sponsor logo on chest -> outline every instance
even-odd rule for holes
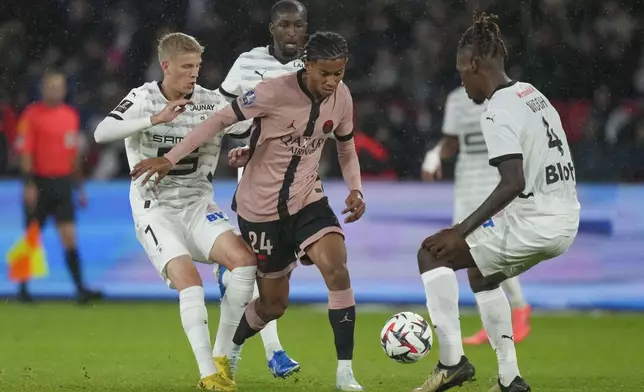
[[[288,150],[292,155],[304,156],[313,154],[323,146],[327,138],[326,135],[321,137],[310,137],[299,135],[299,136],[288,134],[280,137],[280,141]]]

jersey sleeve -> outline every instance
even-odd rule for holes
[[[145,98],[144,93],[138,89],[132,89],[126,96],[107,116],[120,120],[125,120],[136,119],[141,118],[143,106],[145,102]]]
[[[19,119],[17,127],[17,135],[15,147],[18,153],[28,155],[32,153],[36,135],[32,120],[33,114],[33,107],[27,107],[23,112]]]
[[[340,123],[334,132],[335,140],[342,142],[347,141],[352,139],[354,135],[353,112],[353,103],[351,95],[346,86],[342,85],[338,88],[344,88],[346,92],[344,95],[345,104],[343,114]]]
[[[455,92],[449,94],[446,100],[444,110],[444,114],[442,128],[442,134],[449,136],[458,136],[460,128],[459,122],[458,107],[458,98]]]
[[[276,95],[273,90],[275,80],[270,80],[261,82],[253,89],[247,91],[231,102],[231,106],[234,112],[237,117],[238,121],[245,121],[245,120],[257,117],[264,117],[268,115],[272,107],[276,104],[275,99]]]
[[[237,59],[227,74],[225,80],[221,84],[218,90],[220,93],[230,101],[235,99],[243,93],[244,91],[242,84],[243,81],[242,76],[242,71],[241,67],[243,60],[243,53]]]
[[[251,133],[252,124],[253,120],[249,119],[241,122],[236,123],[225,129],[224,133],[228,135],[234,139],[245,139],[249,137]]]
[[[489,164],[493,166],[498,166],[501,162],[511,159],[523,159],[523,153],[520,142],[520,132],[519,128],[507,112],[495,110],[488,110],[481,115],[480,121],[482,130],[488,150]]]
[[[343,114],[340,123],[334,133],[337,143],[338,158],[343,177],[350,191],[357,191],[363,196],[360,165],[355,145],[353,127],[353,102],[348,87],[342,84],[339,88],[343,88],[343,95],[344,103]]]

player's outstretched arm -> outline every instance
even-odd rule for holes
[[[258,85],[256,89],[248,91],[214,114],[196,127],[178,144],[169,151],[164,157],[173,165],[208,140],[232,125],[256,117],[264,117],[267,113],[267,109],[273,105],[272,101],[273,95],[271,89],[267,82],[263,82]]]
[[[105,119],[98,124],[95,130],[94,135],[95,141],[102,144],[124,139],[152,126],[151,117],[124,120],[120,120],[110,117],[105,117]]]
[[[97,143],[106,143],[126,138],[155,125],[172,121],[178,116],[185,111],[185,105],[193,103],[186,99],[181,99],[174,101],[168,103],[162,111],[152,116],[142,116],[142,109],[145,99],[141,91],[132,90],[124,100],[99,123],[95,130],[94,137]]]
[[[233,107],[237,103],[233,102],[215,113],[207,119],[198,125],[190,132],[186,136],[183,140],[172,148],[165,156],[170,162],[174,165],[181,159],[228,127],[240,121],[237,116]]]
[[[159,173],[154,183],[157,184],[177,162],[203,144],[208,140],[232,125],[247,119],[266,116],[271,106],[275,105],[271,88],[268,82],[262,82],[253,90],[248,91],[228,105],[216,112],[206,120],[195,127],[181,142],[177,144],[167,153],[163,157],[151,158],[142,161],[135,165],[130,174],[134,180],[147,173],[143,181],[145,184],[155,173]]]
[[[150,158],[143,160],[136,164],[130,173],[133,180],[136,180],[145,174],[142,183],[146,183],[156,174],[158,174],[155,180],[155,186],[163,179],[177,162],[223,130],[235,122],[239,121],[230,105],[216,112],[206,120],[198,125],[190,132],[186,136],[181,142],[177,144],[167,153],[161,157]]]

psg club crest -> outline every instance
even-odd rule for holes
[[[240,105],[243,107],[249,107],[255,102],[256,98],[256,94],[254,90],[249,90],[242,95],[240,99]]]
[[[333,126],[334,124],[332,120],[328,120],[324,122],[322,129],[324,134],[328,134],[333,131]]]

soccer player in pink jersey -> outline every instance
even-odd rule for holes
[[[257,255],[260,298],[249,303],[233,340],[234,346],[230,358],[232,367],[244,341],[257,333],[270,321],[281,317],[288,305],[289,273],[296,265],[297,257],[318,267],[329,290],[329,318],[334,334],[338,362],[336,388],[345,391],[364,390],[353,375],[352,366],[355,320],[355,300],[348,273],[343,231],[324,194],[321,181],[317,173],[323,145],[332,132],[338,144],[338,156],[349,193],[343,214],[349,213],[344,222],[349,223],[360,219],[366,208],[363,198],[359,163],[353,139],[353,103],[348,87],[341,83],[348,58],[347,43],[341,35],[331,32],[317,32],[310,37],[304,54],[305,70],[262,82],[201,123],[165,156],[142,161],[133,168],[131,175],[136,179],[147,172],[145,182],[156,174],[159,182],[180,159],[227,127],[239,121],[253,118],[250,147],[235,154],[231,161],[236,165],[245,165],[245,170],[233,200],[233,209],[237,212],[240,231]]]

